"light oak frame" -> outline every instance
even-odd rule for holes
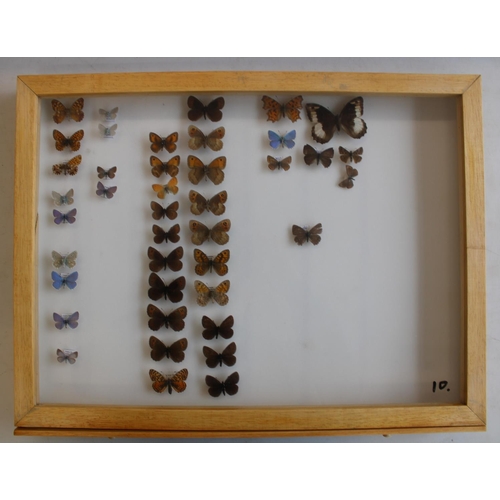
[[[439,75],[360,73],[254,72],[186,72],[176,73],[89,74],[19,76],[17,84],[16,158],[15,163],[14,306],[15,435],[28,435],[118,437],[273,437],[461,431],[484,431],[486,427],[486,321],[484,193],[481,79],[479,75]],[[458,109],[460,222],[461,226],[462,346],[462,383],[460,404],[394,405],[386,406],[172,407],[38,404],[37,335],[37,227],[40,99],[46,97],[89,96],[94,95],[184,93],[227,93],[234,92],[280,93],[328,93],[358,95],[456,96]]]

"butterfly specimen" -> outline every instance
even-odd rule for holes
[[[99,166],[97,166],[97,168],[98,178],[102,179],[106,178],[113,179],[115,176],[117,171],[117,167],[115,166],[111,168],[108,170],[106,170]]]
[[[206,362],[207,366],[214,369],[217,365],[222,366],[223,363],[227,366],[233,366],[236,362],[236,357],[233,355],[236,351],[236,344],[232,342],[220,353],[217,352],[209,347],[205,346],[203,348],[203,353],[206,358]]]
[[[224,127],[220,127],[205,136],[202,131],[195,126],[192,125],[188,127],[188,134],[190,138],[188,145],[190,149],[196,150],[203,146],[204,148],[208,147],[214,151],[218,151],[222,149],[223,145],[222,139],[225,135],[225,131]]]
[[[217,339],[219,335],[224,339],[228,339],[232,337],[234,332],[232,328],[234,324],[234,319],[232,315],[229,315],[218,327],[213,320],[206,316],[202,316],[202,326],[205,328],[202,333],[203,338],[207,340]]]
[[[224,174],[223,170],[226,165],[226,157],[223,156],[215,158],[210,164],[206,165],[198,158],[192,155],[189,155],[187,161],[189,169],[188,177],[191,183],[197,185],[204,177],[209,179],[216,185],[220,184],[224,179]]]
[[[79,130],[70,136],[68,137],[64,136],[61,132],[57,130],[53,130],[53,137],[55,141],[55,148],[59,151],[63,151],[65,147],[69,147],[73,151],[78,151],[81,145],[80,141],[84,138],[84,130]]]
[[[116,107],[109,111],[103,109],[99,109],[99,114],[102,115],[105,121],[110,122],[115,121],[116,118],[118,113],[118,107]]]
[[[285,146],[288,148],[293,148],[295,145],[294,139],[296,138],[296,132],[297,131],[293,130],[282,136],[274,132],[269,130],[268,133],[268,137],[270,141],[270,146],[275,149],[280,146],[284,148]]]
[[[322,144],[327,143],[333,136],[336,131],[344,130],[350,137],[358,139],[365,135],[367,128],[365,121],[361,117],[363,114],[363,97],[357,97],[345,105],[339,115],[334,114],[326,108],[317,104],[306,104],[306,110],[309,120],[313,123],[312,132],[312,136],[314,140]]]
[[[209,287],[201,281],[196,280],[194,283],[195,289],[198,294],[197,301],[198,305],[202,306],[206,306],[210,302],[215,302],[220,305],[223,306],[227,304],[229,300],[229,298],[226,293],[230,287],[230,281],[226,280],[222,282],[216,287]]]
[[[151,132],[149,134],[149,139],[151,143],[150,147],[153,152],[157,153],[164,149],[170,153],[174,152],[178,146],[175,144],[178,140],[178,133],[176,132],[173,133],[164,138],[161,137],[155,133]]]
[[[65,267],[69,268],[73,268],[76,264],[77,255],[77,251],[74,251],[66,255],[62,255],[55,251],[52,251],[53,267],[58,268]]]
[[[156,393],[161,393],[168,389],[168,394],[172,394],[172,389],[179,393],[184,391],[187,386],[185,382],[188,376],[188,369],[183,369],[176,373],[170,377],[165,377],[160,373],[153,369],[149,369],[149,374],[150,378],[153,382],[152,386]]]
[[[210,229],[200,222],[192,220],[189,223],[189,227],[192,232],[191,241],[196,245],[200,245],[205,241],[209,239],[220,245],[226,244],[229,240],[229,235],[226,233],[230,230],[231,224],[230,219],[224,219]]]
[[[155,361],[161,361],[165,357],[177,363],[184,361],[185,356],[184,352],[188,346],[188,342],[186,338],[183,338],[175,342],[168,347],[162,342],[158,338],[151,336],[149,340],[149,345],[151,348],[151,358]]]
[[[309,229],[300,227],[296,225],[292,225],[292,233],[295,237],[294,236],[294,240],[298,245],[302,246],[304,242],[309,241],[313,244],[316,245],[321,241],[321,237],[318,235],[322,233],[322,225],[323,224],[319,223]]]
[[[178,184],[177,177],[172,177],[167,184],[163,185],[157,184],[152,184],[152,188],[157,194],[157,198],[164,199],[168,193],[176,194],[178,191],[177,182]]]
[[[156,301],[163,297],[165,300],[169,300],[174,303],[180,302],[183,298],[183,293],[182,291],[185,287],[186,282],[185,277],[182,276],[172,281],[170,284],[166,285],[164,281],[155,273],[151,273],[148,281],[151,288],[148,291],[149,298]]]
[[[115,136],[118,125],[114,123],[111,127],[107,127],[101,124],[98,124],[99,131],[102,133],[104,138],[112,138]]]
[[[60,330],[69,326],[71,329],[75,329],[78,326],[79,312],[77,311],[70,315],[64,315],[62,316],[56,313],[53,313],[53,319],[55,323],[55,327]]]
[[[211,212],[215,215],[220,215],[225,212],[225,208],[224,204],[227,200],[227,191],[222,191],[218,193],[208,200],[203,196],[197,192],[192,189],[189,193],[189,199],[192,204],[190,209],[193,214],[198,215],[202,214],[205,211]]]
[[[117,186],[111,186],[109,187],[105,186],[99,181],[97,184],[96,194],[105,198],[109,199],[113,198],[113,197],[117,190]]]
[[[210,102],[207,106],[203,105],[203,104],[200,100],[193,96],[189,96],[187,103],[190,110],[188,113],[188,117],[190,121],[195,121],[199,120],[203,116],[206,120],[207,116],[212,122],[217,122],[221,120],[223,115],[221,111],[224,107],[225,101],[223,97],[219,97]]]
[[[55,289],[59,289],[62,287],[68,287],[69,289],[73,289],[77,286],[78,272],[74,272],[68,275],[64,274],[62,275],[52,270],[51,276],[53,281],[53,286]]]
[[[152,215],[153,219],[158,220],[166,217],[171,220],[177,219],[177,211],[179,208],[179,203],[180,202],[176,201],[172,203],[165,208],[162,207],[158,202],[152,201],[150,205],[153,212]]]
[[[220,276],[226,275],[228,271],[228,267],[226,264],[230,258],[230,250],[224,250],[214,257],[208,257],[205,253],[198,249],[194,249],[194,258],[197,263],[195,267],[195,271],[197,275],[203,276],[208,272],[212,272],[212,269]]]
[[[271,156],[267,155],[267,160],[269,169],[273,171],[277,169],[279,170],[282,169],[287,172],[290,168],[290,165],[292,161],[292,157],[290,156],[289,156],[285,158],[275,158]]]
[[[224,395],[234,396],[238,391],[239,376],[238,372],[234,372],[226,378],[225,382],[221,382],[213,376],[207,375],[205,379],[208,389],[209,394],[213,397],[219,397],[221,393]]]
[[[363,147],[358,148],[354,151],[349,151],[344,148],[340,146],[339,148],[339,152],[341,161],[345,163],[349,163],[353,162],[357,164],[357,163],[361,162],[362,158],[363,151]]]
[[[52,197],[54,201],[55,205],[59,206],[64,205],[69,205],[73,204],[74,200],[73,198],[74,194],[74,190],[70,189],[65,195],[62,195],[54,191],[52,191]]]
[[[358,170],[349,165],[346,165],[346,169],[347,179],[344,180],[339,183],[339,186],[345,188],[350,189],[354,186],[354,182],[355,178],[358,174]]]
[[[151,172],[154,177],[159,178],[163,172],[164,173],[170,175],[171,177],[175,177],[179,171],[178,167],[180,163],[180,156],[176,155],[166,162],[162,162],[158,157],[154,156],[150,157]]]
[[[184,320],[187,315],[187,308],[184,306],[178,308],[169,314],[165,314],[157,307],[150,303],[147,307],[147,313],[149,318],[148,323],[149,328],[154,331],[158,331],[163,326],[168,329],[169,328],[177,332],[183,330],[185,326]]]
[[[170,242],[177,243],[180,239],[179,233],[180,229],[179,223],[173,226],[166,232],[158,225],[153,225],[152,230],[154,234],[154,242],[158,244],[162,243],[164,240],[167,244],[169,240]]]
[[[302,109],[302,104],[303,98],[299,95],[284,104],[282,104],[268,96],[263,96],[262,98],[263,104],[263,109],[267,111],[268,121],[274,122],[278,121],[283,117],[288,117],[293,122],[297,121],[300,117],[300,109]]]
[[[81,155],[77,155],[67,162],[53,165],[52,169],[54,174],[59,175],[63,174],[66,175],[76,175],[78,171],[78,167],[81,163],[82,157]]]
[[[148,257],[151,261],[149,265],[150,270],[154,272],[158,272],[162,270],[166,270],[168,266],[168,268],[173,271],[178,271],[182,269],[183,265],[181,261],[183,256],[184,252],[182,247],[178,247],[171,251],[169,255],[165,257],[157,250],[150,246],[147,252]]]
[[[58,225],[62,223],[66,223],[73,224],[76,220],[77,209],[75,208],[66,213],[62,213],[59,211],[54,209],[53,212],[54,219],[54,223]]]
[[[320,162],[326,168],[331,165],[334,154],[334,148],[329,148],[323,151],[319,152],[311,146],[306,144],[303,148],[304,160],[307,165],[311,165],[315,160],[318,166]]]
[[[57,349],[56,353],[57,355],[57,361],[61,363],[65,361],[71,364],[75,363],[78,356],[78,352],[76,351],[64,350]]]
[[[74,121],[79,122],[83,120],[84,114],[82,110],[84,106],[84,98],[79,98],[69,107],[71,108],[67,108],[59,101],[54,98],[51,102],[52,107],[54,111],[53,119],[55,123],[59,124],[67,117],[74,120]]]

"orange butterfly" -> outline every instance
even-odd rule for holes
[[[302,109],[302,104],[303,98],[299,95],[284,104],[282,104],[268,96],[263,96],[262,100],[264,104],[263,109],[267,111],[268,121],[274,122],[278,121],[283,117],[288,117],[293,122],[297,121],[300,117],[300,109]]]
[[[183,369],[176,373],[171,377],[165,377],[160,373],[153,369],[149,369],[149,374],[150,378],[153,382],[152,386],[156,393],[161,393],[168,389],[168,394],[172,394],[172,389],[179,393],[184,391],[187,386],[185,382],[188,376],[188,369]]]
[[[220,276],[226,275],[228,271],[228,267],[226,264],[230,258],[230,252],[228,249],[224,250],[214,257],[208,257],[205,253],[198,249],[194,249],[194,260],[198,263],[195,267],[195,273],[201,276],[205,275],[208,271],[212,272],[212,269]]]
[[[53,165],[52,169],[54,174],[59,175],[63,174],[68,176],[68,174],[72,176],[77,174],[78,170],[78,166],[80,165],[82,159],[82,155],[78,155],[73,158],[67,162],[59,164]]]
[[[149,134],[149,139],[152,143],[150,147],[153,152],[157,153],[164,149],[171,153],[176,150],[177,146],[175,143],[178,141],[178,133],[174,132],[165,138],[160,137],[158,134],[151,132]]]
[[[208,147],[214,151],[218,151],[223,148],[223,143],[221,139],[224,137],[225,133],[224,127],[220,127],[205,136],[201,130],[195,126],[192,125],[188,127],[188,134],[191,138],[188,143],[190,149],[196,150],[203,146],[204,148]]]
[[[190,170],[188,176],[190,182],[196,185],[205,177],[209,179],[216,185],[220,184],[224,179],[224,174],[223,170],[226,165],[226,157],[223,156],[215,158],[210,164],[206,165],[198,158],[192,155],[189,155],[187,161],[188,166]]]
[[[197,301],[198,305],[202,306],[206,306],[210,302],[215,302],[220,305],[223,306],[227,304],[229,300],[229,298],[226,293],[230,287],[230,281],[226,280],[222,282],[216,287],[209,287],[204,283],[200,281],[196,280],[194,284],[196,292],[198,293]]]
[[[84,130],[79,130],[73,134],[69,137],[64,136],[60,131],[53,129],[53,137],[55,141],[55,148],[59,151],[63,151],[67,145],[72,151],[78,151],[81,145],[80,142],[84,136]]]
[[[84,115],[82,109],[84,106],[84,98],[79,98],[72,104],[70,108],[66,108],[59,100],[54,99],[50,102],[54,111],[53,119],[55,123],[60,124],[67,116],[77,122],[83,121]]]
[[[178,167],[180,163],[180,156],[176,155],[166,162],[162,162],[160,159],[155,156],[150,156],[150,164],[152,168],[151,171],[152,175],[159,179],[162,173],[166,173],[172,177],[175,177],[179,171]]]
[[[152,184],[152,188],[157,194],[157,198],[164,199],[168,193],[177,194],[178,190],[177,184],[178,182],[176,177],[173,177],[167,184],[163,185],[157,184]]]

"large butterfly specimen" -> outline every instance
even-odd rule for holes
[[[309,229],[294,225],[292,227],[292,233],[294,236],[294,241],[301,247],[306,241],[308,242],[310,241],[313,245],[317,245],[321,241],[321,237],[319,236],[322,232],[322,225],[323,224],[319,223]]]
[[[210,368],[215,368],[218,364],[221,368],[223,364],[227,366],[233,366],[236,362],[236,357],[233,355],[236,351],[236,344],[232,342],[220,353],[206,346],[203,347],[203,353],[206,358],[206,365]]]
[[[79,130],[70,136],[68,137],[64,136],[61,132],[57,130],[53,130],[53,137],[55,141],[55,148],[59,151],[63,151],[65,147],[69,147],[73,151],[78,151],[81,145],[80,141],[84,138],[84,130]]]
[[[78,166],[79,166],[82,160],[82,155],[77,155],[70,160],[61,164],[57,164],[53,165],[52,170],[55,175],[59,175],[63,174],[72,176],[77,174],[78,170]]]
[[[164,392],[167,388],[169,394],[172,394],[172,389],[178,393],[182,392],[186,389],[187,385],[185,381],[188,376],[188,369],[183,369],[176,373],[171,377],[165,376],[153,369],[149,369],[149,374],[150,378],[153,382],[152,387],[155,392],[160,393]]]
[[[187,161],[189,169],[188,177],[191,183],[197,185],[204,177],[212,181],[216,185],[220,184],[224,179],[224,174],[223,170],[226,166],[226,157],[222,156],[215,159],[206,166],[200,159],[193,155],[189,155]]]
[[[232,337],[234,332],[232,327],[234,326],[234,319],[232,315],[230,315],[218,325],[210,318],[206,316],[202,316],[202,325],[204,328],[202,335],[206,340],[218,339],[219,334],[223,339],[228,339]]]
[[[153,152],[157,153],[164,149],[170,153],[174,152],[177,147],[176,143],[178,140],[178,133],[176,132],[173,133],[164,138],[153,132],[149,132],[149,139],[151,143],[150,147]]]
[[[203,116],[206,120],[207,118],[213,122],[221,121],[223,114],[221,110],[224,108],[225,102],[224,97],[218,97],[205,106],[199,99],[191,95],[188,98],[187,104],[190,109],[188,116],[189,120],[194,121],[199,120]]]
[[[239,388],[237,384],[238,384],[239,380],[239,376],[238,372],[235,372],[230,375],[222,382],[213,376],[207,375],[205,379],[208,389],[209,394],[213,397],[219,397],[220,394],[232,396],[237,394]]]
[[[51,101],[52,108],[54,112],[53,118],[54,122],[58,124],[62,122],[65,118],[69,118],[77,122],[83,121],[84,115],[82,110],[84,106],[84,98],[79,98],[69,107],[71,108],[66,108],[61,102],[55,99]]]
[[[149,328],[154,331],[158,331],[161,327],[170,328],[177,332],[183,330],[185,326],[184,320],[187,315],[187,308],[183,306],[176,309],[169,314],[164,314],[162,310],[150,303],[147,307],[147,314],[149,318],[148,323]]]
[[[303,148],[304,160],[307,165],[311,165],[315,161],[318,166],[320,162],[326,169],[331,165],[334,154],[334,148],[329,148],[320,152],[311,146],[306,144]]]
[[[178,363],[183,361],[185,357],[185,353],[184,352],[188,346],[188,342],[186,338],[183,338],[175,342],[169,346],[167,346],[157,338],[155,336],[151,336],[149,340],[149,345],[151,348],[151,358],[155,361],[160,361],[164,358],[170,359],[174,362]]]
[[[227,234],[231,227],[231,223],[229,219],[224,219],[210,229],[200,222],[193,220],[189,221],[189,227],[192,233],[191,240],[195,245],[201,245],[204,241],[211,240],[220,245],[226,244],[229,240],[229,235]]]
[[[188,134],[190,138],[188,143],[189,149],[196,150],[202,147],[206,148],[207,147],[214,151],[218,151],[222,149],[223,145],[222,139],[225,135],[225,131],[224,127],[220,127],[211,132],[206,136],[200,129],[193,125],[188,127]]]
[[[148,291],[149,298],[156,301],[162,298],[167,299],[174,303],[180,302],[183,298],[183,293],[182,291],[185,287],[186,281],[184,275],[174,280],[168,285],[155,273],[151,273],[148,282],[151,288]]]
[[[151,261],[149,265],[150,270],[154,272],[158,272],[162,270],[166,270],[168,266],[168,268],[173,271],[176,272],[181,270],[183,266],[182,259],[184,253],[183,248],[179,246],[170,252],[168,256],[164,257],[159,251],[154,248],[150,246],[147,252],[148,257]]]
[[[230,257],[230,251],[227,249],[220,252],[217,256],[213,257],[208,257],[205,253],[198,249],[194,249],[194,258],[197,263],[195,267],[195,274],[202,276],[208,272],[212,272],[212,268],[219,276],[223,276],[227,274],[228,270],[227,262],[229,261]]]
[[[268,118],[267,121],[276,122],[282,118],[287,117],[293,122],[297,121],[300,117],[300,109],[302,109],[302,103],[303,99],[300,95],[283,104],[268,96],[262,96],[263,105],[263,109],[266,110]]]
[[[209,287],[204,283],[200,281],[196,280],[194,284],[197,295],[198,293],[197,300],[198,305],[202,306],[206,306],[210,302],[215,302],[221,306],[223,306],[227,304],[229,300],[227,293],[230,287],[230,281],[226,280],[222,282],[216,287]]]

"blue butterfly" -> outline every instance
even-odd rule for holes
[[[64,315],[62,316],[57,313],[53,312],[53,318],[56,328],[60,330],[69,326],[71,329],[75,329],[78,325],[79,316],[79,312],[77,311],[70,315]]]
[[[77,209],[75,208],[66,213],[62,213],[59,211],[54,209],[53,212],[54,219],[54,223],[58,225],[62,223],[66,223],[73,224],[76,220]]]
[[[295,145],[294,139],[296,138],[296,131],[292,130],[285,135],[281,136],[274,132],[269,130],[268,135],[270,142],[270,146],[275,149],[281,145],[284,149],[285,145],[288,148],[293,148]]]
[[[54,271],[52,271],[51,275],[53,282],[53,286],[56,290],[66,286],[70,289],[74,289],[77,284],[76,282],[78,278],[78,272],[74,272],[68,275],[61,275]]]

